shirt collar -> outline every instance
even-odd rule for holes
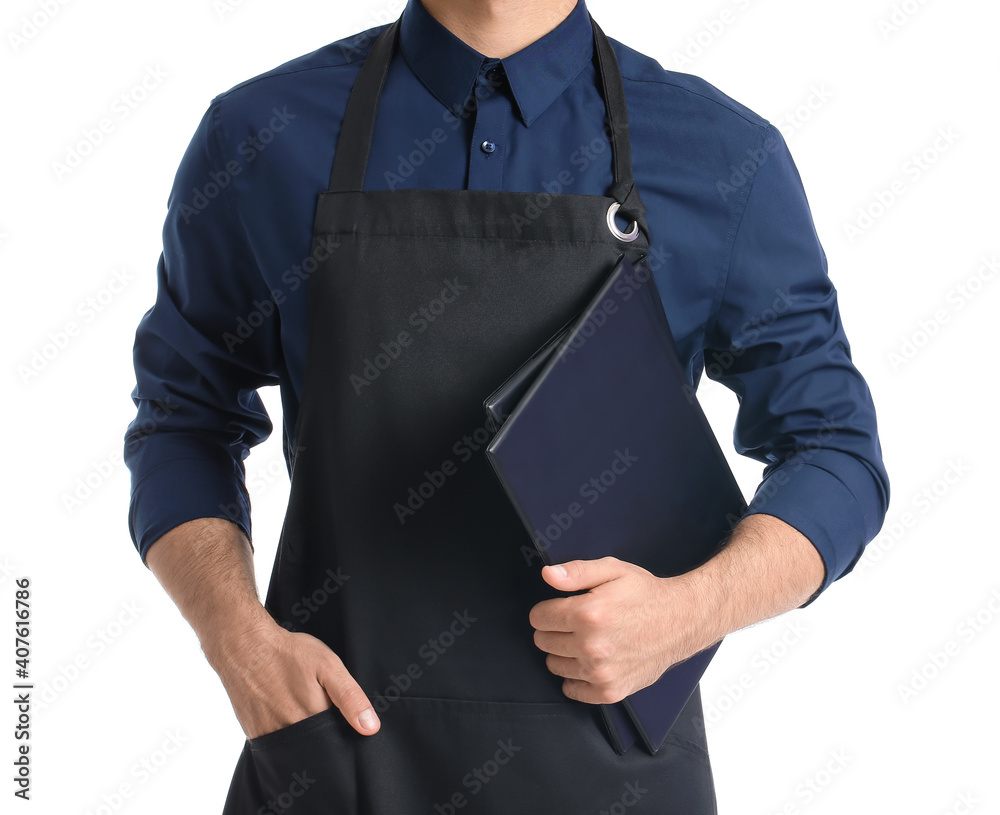
[[[522,120],[528,127],[558,97],[593,57],[593,30],[585,0],[577,0],[576,6],[558,26],[540,39],[500,61]],[[447,108],[457,115],[472,94],[483,62],[495,62],[466,44],[431,16],[419,0],[408,0],[401,19],[400,45],[404,58],[425,87]]]

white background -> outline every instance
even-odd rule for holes
[[[859,566],[809,608],[729,636],[702,683],[713,763],[723,815],[1000,812],[999,746],[1000,553],[996,528],[995,316],[1000,285],[983,261],[998,254],[997,52],[1000,6],[986,0],[911,0],[896,7],[883,0],[678,2],[590,0],[589,8],[607,33],[675,69],[698,74],[783,128],[800,171],[829,260],[854,354],[874,393],[893,496],[885,527]],[[397,16],[401,1],[181,0],[156,5],[132,0],[63,1],[35,36],[15,44],[26,15],[45,19],[42,1],[6,0],[0,15],[3,136],[0,214],[0,263],[3,271],[4,507],[0,554],[0,618],[12,621],[14,578],[31,577],[35,697],[49,703],[32,714],[33,800],[12,803],[13,705],[0,715],[0,792],[3,812],[86,813],[219,813],[244,738],[221,684],[202,656],[196,638],[133,548],[126,528],[129,476],[120,458],[124,428],[133,416],[131,350],[136,323],[153,302],[162,220],[173,173],[211,97],[290,58]],[[253,501],[258,578],[263,597],[288,491],[277,432],[248,459]],[[103,117],[113,117],[114,129],[74,171],[59,178],[52,167]],[[736,398],[715,386],[700,395],[727,450]],[[113,114],[115,99],[137,86],[152,66],[168,74],[125,119]],[[71,321],[81,330],[30,379],[20,369]],[[760,465],[733,456],[733,465],[748,496],[760,476]],[[0,682],[13,684],[13,643],[10,635],[0,640]],[[859,208],[876,215],[852,238],[845,227],[859,222]],[[878,206],[895,181],[905,190],[889,206]],[[281,421],[277,393],[264,394],[276,424]],[[84,322],[89,297],[104,304]],[[128,283],[106,289],[116,273]],[[925,170],[912,162],[927,150]]]

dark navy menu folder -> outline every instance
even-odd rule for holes
[[[546,564],[613,555],[663,577],[685,573],[712,557],[747,507],[713,432],[685,378],[652,274],[644,259],[634,264],[623,257],[585,311],[545,345],[483,404],[497,432],[485,453]],[[656,753],[718,648],[719,642],[666,671],[656,682],[615,705],[600,706],[617,752],[625,752],[640,735],[649,752]]]

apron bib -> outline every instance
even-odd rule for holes
[[[632,175],[624,92],[614,52],[595,22],[594,34],[614,163],[614,183],[607,196],[558,194],[531,220],[536,193],[429,189],[362,191],[378,99],[398,35],[398,20],[377,39],[351,92],[328,190],[319,195],[313,234],[314,257],[328,257],[309,278],[307,358],[288,508],[265,602],[273,618],[290,630],[305,631],[327,642],[367,694],[381,719],[381,730],[373,736],[358,735],[335,707],[245,743],[232,780],[223,815],[290,811],[296,815],[466,815],[546,815],[591,812],[714,814],[715,798],[697,690],[657,756],[636,747],[619,756],[609,743],[598,707],[567,699],[534,643],[527,613],[535,603],[558,595],[540,576],[541,562],[524,554],[533,544],[484,458],[488,431],[481,402],[528,356],[591,299],[623,253],[635,261],[648,250],[648,228]],[[625,233],[615,224],[614,211],[633,224]]]

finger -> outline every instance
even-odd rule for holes
[[[585,658],[576,658],[550,654],[546,659],[546,664],[550,672],[567,679],[579,680],[588,684],[594,689],[602,692],[619,684],[620,673],[616,666],[607,662],[597,665]]]
[[[552,655],[577,658],[582,655],[576,638],[573,634],[559,632],[535,631],[534,636],[535,645],[541,650]]]
[[[546,658],[546,665],[549,671],[555,675],[568,679],[583,680],[583,675],[584,667],[580,661],[573,658],[549,654]]]
[[[317,674],[317,679],[326,690],[331,700],[351,726],[363,735],[372,735],[380,729],[380,722],[367,696],[361,687],[351,675],[337,655],[331,652],[328,659],[323,662]]]
[[[529,612],[529,622],[537,631],[564,632],[572,632],[574,628],[571,622],[577,597],[567,597],[549,599],[536,604]]]
[[[627,694],[606,688],[601,688],[580,679],[568,678],[563,682],[562,691],[568,698],[589,704],[614,704],[625,698]]]
[[[613,557],[609,556],[594,560],[576,560],[543,567],[542,572],[543,579],[552,587],[565,591],[589,590],[625,574],[628,564]]]
[[[537,603],[529,612],[529,622],[537,631],[574,632],[589,629],[600,629],[611,623],[613,609],[606,596],[602,596],[599,587],[571,596],[554,598]]]

